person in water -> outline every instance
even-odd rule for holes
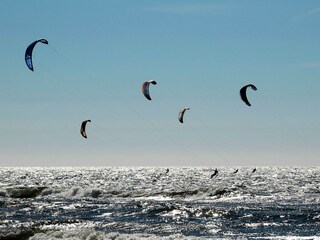
[[[218,174],[218,172],[217,168],[213,171],[215,172],[211,175],[211,179]]]

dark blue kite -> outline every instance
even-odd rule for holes
[[[26,64],[31,71],[34,71],[33,67],[32,58],[32,53],[35,46],[38,42],[40,42],[44,44],[48,44],[48,41],[45,39],[40,39],[38,40],[37,40],[30,44],[27,48],[25,54],[25,60]]]

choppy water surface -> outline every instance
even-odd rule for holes
[[[0,239],[7,239],[203,239],[258,239],[314,239],[320,236],[320,168],[278,168],[272,167],[258,168],[254,174],[251,167],[241,167],[237,173],[233,173],[236,168],[220,168],[217,176],[210,178],[214,168],[170,168],[167,174],[165,168],[0,168]]]

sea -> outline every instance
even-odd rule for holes
[[[70,168],[0,168],[0,239],[64,240],[95,240],[110,239],[114,240],[157,239],[303,239],[320,239],[320,167],[217,167],[218,173],[213,177],[214,167],[94,167]]]

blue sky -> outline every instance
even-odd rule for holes
[[[1,120],[0,131],[0,166],[180,166],[184,165],[213,166],[319,165],[320,145],[319,111],[320,94],[320,5],[319,1],[149,1],[71,1],[53,0],[21,1],[3,0],[0,9],[1,52],[0,97]],[[24,63],[25,48],[33,41],[42,38],[48,39],[49,45],[38,44],[34,50],[33,60],[35,72],[31,72]],[[240,100],[239,89],[250,82],[259,89],[247,93],[253,107],[248,107]],[[145,99],[141,91],[142,82],[155,79],[159,84],[150,87],[152,102]],[[79,132],[80,124],[85,118],[93,121],[87,125],[88,139],[82,138]],[[178,113],[183,106],[192,108],[185,115],[185,124],[178,123]]]

